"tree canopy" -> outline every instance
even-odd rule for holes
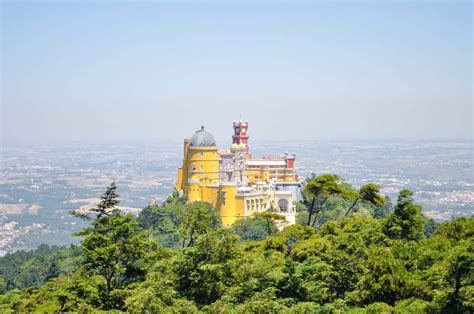
[[[100,312],[105,311],[140,313],[359,313],[472,313],[474,309],[474,263],[474,218],[459,218],[445,223],[432,223],[421,214],[421,207],[416,205],[411,191],[402,190],[392,211],[387,208],[387,198],[379,195],[378,186],[365,186],[356,190],[336,176],[325,176],[305,186],[309,202],[302,203],[301,213],[312,214],[311,223],[294,224],[279,231],[274,222],[281,217],[271,212],[244,219],[230,228],[222,228],[216,210],[206,203],[186,203],[176,194],[161,204],[148,206],[137,218],[110,209],[118,205],[118,198],[111,193],[101,215],[96,214],[79,234],[82,239],[80,247],[62,248],[39,247],[36,251],[12,253],[0,259],[0,313]],[[316,214],[321,223],[313,227]],[[316,195],[315,205],[310,204]],[[351,208],[349,215],[344,214]]]

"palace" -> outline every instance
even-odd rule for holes
[[[233,143],[228,151],[219,151],[213,135],[202,127],[189,139],[184,139],[184,155],[182,167],[178,168],[178,179],[175,189],[186,195],[189,202],[198,201],[206,201],[219,210],[223,226],[229,226],[239,219],[270,210],[285,216],[286,221],[280,225],[295,224],[295,208],[294,201],[299,200],[301,183],[295,168],[295,154],[286,153],[281,156],[274,156],[258,158],[253,158],[250,152],[248,129],[248,122],[233,122],[234,133],[231,138]]]

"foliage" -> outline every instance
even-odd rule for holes
[[[329,198],[335,195],[339,195],[344,194],[346,190],[341,180],[337,175],[331,174],[325,174],[314,178],[307,182],[303,193],[308,203],[308,218],[307,225],[315,225],[318,221],[318,216],[323,210],[325,205]]]
[[[175,248],[193,245],[198,235],[206,232],[211,229],[220,227],[220,220],[216,210],[209,204],[205,202],[195,202],[186,204],[184,199],[175,193],[159,206],[155,204],[147,206],[139,215],[137,219],[140,227],[145,230],[149,230],[154,236],[157,241],[164,246],[170,248]]]
[[[116,206],[120,203],[119,196],[116,192],[117,187],[115,182],[112,182],[106,189],[105,193],[100,197],[100,201],[97,203],[97,207],[91,208],[88,213],[84,213],[77,211],[73,211],[72,215],[83,219],[88,220],[92,219],[91,214],[95,214],[95,218],[99,219],[103,216],[110,216],[116,210],[117,210]]]
[[[115,206],[119,204],[118,195],[115,194],[116,183],[112,183],[105,193],[97,209],[91,210],[98,213],[91,225],[76,234],[84,237],[82,241],[83,269],[91,275],[100,275],[106,284],[102,302],[105,309],[120,307],[122,299],[118,292],[113,290],[124,288],[128,284],[141,280],[145,274],[145,265],[144,258],[146,254],[153,246],[146,232],[139,229],[137,220],[131,215],[122,215],[117,211],[113,210]]]
[[[142,231],[137,228],[138,223],[134,219],[132,215],[123,215],[115,214],[111,216],[104,216],[96,219],[91,226],[77,234],[86,237],[81,241],[84,260],[82,264],[85,270],[92,275],[99,275],[105,280],[105,292],[103,302],[106,308],[114,308],[117,302],[112,292],[116,289],[124,288],[128,284],[141,280],[144,277],[146,264],[144,258],[146,254],[153,246],[146,232]]]
[[[393,213],[386,218],[375,218],[360,214],[367,205],[371,216],[374,209],[387,205],[357,204],[349,217],[341,219],[354,200],[349,197],[355,191],[349,185],[336,182],[344,193],[331,195],[325,203],[320,218],[327,220],[318,228],[304,224],[289,225],[280,231],[267,229],[267,222],[274,228],[276,215],[261,215],[241,221],[231,228],[220,228],[216,211],[206,203],[183,204],[176,195],[159,206],[151,206],[137,218],[114,211],[98,216],[81,233],[84,237],[81,248],[61,249],[42,248],[35,252],[19,252],[0,259],[0,266],[15,261],[11,267],[2,272],[3,281],[21,282],[23,268],[38,272],[38,279],[32,274],[29,282],[38,287],[14,289],[0,296],[0,313],[100,312],[105,311],[140,313],[423,313],[472,313],[474,309],[473,242],[474,218],[461,218],[441,224],[432,224],[420,214],[420,207],[414,204],[411,191],[401,191]],[[50,279],[40,268],[50,268],[51,260],[57,260],[58,270]],[[162,244],[165,238],[174,244],[166,248]],[[78,267],[69,268],[71,261],[77,261]]]
[[[254,214],[257,219],[259,218],[264,220],[266,228],[267,234],[268,237],[276,232],[276,221],[283,221],[285,220],[285,216],[272,212],[264,212],[260,213]]]
[[[257,241],[265,239],[269,234],[267,225],[268,221],[262,217],[257,216],[253,217],[244,218],[239,220],[231,226],[231,229],[239,236],[241,240],[246,240]],[[278,230],[272,221],[270,234],[275,234]]]
[[[182,247],[191,247],[197,239],[198,236],[205,234],[211,230],[220,227],[220,218],[216,209],[206,202],[195,202],[185,205],[181,215],[181,221],[179,229],[179,234],[182,239]]]
[[[416,240],[420,239],[422,237],[423,229],[423,218],[421,215],[421,206],[413,204],[413,194],[410,190],[404,189],[400,193],[394,209],[394,213],[389,216],[384,227],[384,232],[391,238],[399,239]]]
[[[345,216],[348,216],[351,211],[357,204],[362,203],[368,203],[377,206],[381,206],[385,204],[385,199],[379,194],[380,190],[380,186],[370,183],[360,187],[357,193],[350,193],[350,196],[353,200],[352,205],[346,210]],[[349,192],[346,192],[346,195],[349,195]]]
[[[390,197],[386,195],[384,198],[383,205],[373,206],[372,212],[372,216],[375,218],[380,219],[385,218],[391,213],[393,205],[392,204]]]
[[[323,174],[325,175],[316,176],[306,182],[303,192],[303,203],[308,213],[303,213],[300,206],[297,219],[302,224],[304,218],[306,225],[311,225],[315,227],[319,227],[327,221],[349,216],[350,212],[358,212],[354,215],[370,217],[384,218],[389,210],[386,205],[391,206],[388,198],[380,195],[380,187],[374,183],[369,183],[356,190],[348,183],[341,180],[338,176],[331,174]]]
[[[52,247],[44,244],[32,251],[19,251],[14,253],[8,254],[0,259],[0,295],[8,291],[14,289],[22,289],[30,287],[38,287],[44,284],[50,279],[57,277],[62,274],[71,276],[77,265],[81,259],[80,255],[81,251],[79,247],[73,245],[69,248],[59,247]]]

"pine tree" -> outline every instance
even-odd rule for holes
[[[97,207],[90,211],[97,212],[96,218],[92,221],[91,226],[84,229],[75,235],[84,236],[82,242],[83,267],[89,275],[100,275],[105,283],[105,293],[102,297],[103,309],[117,309],[124,305],[122,300],[112,293],[116,289],[120,289],[131,283],[143,280],[145,273],[143,258],[151,247],[151,243],[147,233],[139,228],[137,220],[131,215],[122,215],[118,210],[114,210],[115,206],[119,204],[118,196],[115,192],[116,186],[114,181],[107,189]]]
[[[369,184],[362,186],[357,193],[357,194],[352,197],[353,201],[351,205],[345,213],[345,217],[347,217],[351,211],[357,204],[362,203],[367,203],[380,206],[384,204],[385,200],[382,195],[379,194],[380,190],[380,186],[370,183]]]
[[[110,216],[115,208],[120,202],[119,200],[119,196],[116,192],[116,188],[117,188],[115,181],[111,183],[111,184],[106,190],[104,194],[101,196],[100,201],[97,205],[97,208],[92,208],[90,211],[97,213],[97,219],[99,219],[104,215]]]

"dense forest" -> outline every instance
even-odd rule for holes
[[[125,215],[114,209],[119,203],[115,183],[108,187],[97,206],[88,215],[73,213],[80,219],[89,220],[89,226],[77,233],[82,245],[68,248],[41,246],[36,251],[12,253],[0,258],[0,313],[38,313],[123,311],[135,313],[413,313],[474,313],[473,237],[474,218],[460,218],[439,224],[423,216],[419,205],[415,204],[411,190],[401,190],[396,201],[380,194],[378,185],[368,184],[356,189],[337,176],[328,174],[309,178],[305,184],[302,201],[296,204],[298,223],[279,230],[282,217],[271,210],[240,221],[229,228],[221,228],[218,212],[208,204],[202,202],[188,203],[175,192],[163,204],[147,206],[138,216]]]

